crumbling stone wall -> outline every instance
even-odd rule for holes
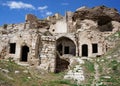
[[[9,24],[4,24],[4,25],[0,27],[0,32],[1,34],[12,35],[16,33],[25,29],[25,23],[21,23],[19,24],[11,24],[7,25]]]
[[[37,20],[37,17],[36,16],[31,14],[27,14],[25,18],[26,22],[33,22]]]
[[[10,38],[10,41],[8,45],[11,43],[15,43],[16,45],[15,49],[15,53],[14,54],[12,53],[13,54],[9,53],[7,57],[7,58],[12,57],[15,62],[19,63],[23,63],[24,62],[26,64],[32,65],[32,66],[40,64],[39,63],[39,57],[38,59],[39,51],[39,47],[40,35],[36,33],[36,30],[29,30],[25,31],[22,31],[17,33]],[[27,60],[28,61],[22,61],[21,59],[23,58],[22,55],[24,52],[22,54],[22,48],[23,46],[27,46],[29,50],[28,53],[27,58],[26,56]],[[9,47],[10,49],[10,46]]]
[[[0,28],[0,58],[13,58],[14,61],[21,64],[27,64],[30,66],[39,66],[40,68],[41,69],[52,72],[55,72],[55,68],[62,68],[60,65],[62,64],[63,66],[64,60],[64,59],[68,57],[63,53],[64,54],[62,60],[60,56],[60,58],[56,60],[57,56],[56,55],[56,48],[58,40],[62,38],[67,38],[62,40],[63,45],[65,46],[74,44],[76,46],[71,46],[74,47],[77,56],[83,57],[83,52],[87,52],[88,53],[84,55],[87,57],[94,57],[99,56],[105,54],[107,50],[115,46],[115,42],[107,39],[110,36],[118,31],[120,31],[120,15],[117,10],[112,8],[108,8],[104,6],[99,6],[97,7],[91,8],[83,7],[76,10],[76,12],[67,12],[65,16],[64,17],[58,14],[48,17],[45,19],[41,20],[39,19],[35,16],[31,14],[26,15],[25,22],[26,23],[14,24],[6,25],[6,24],[1,27]],[[10,50],[10,45],[11,43],[15,43],[15,52],[14,54],[9,52]],[[21,62],[21,56],[24,56],[22,50],[23,52],[23,47],[25,47],[25,49],[27,60],[25,58],[25,62]],[[59,63],[58,63],[58,67],[56,67],[56,62],[59,62],[59,61],[63,61],[63,62]],[[65,68],[69,67],[67,65]],[[68,56],[70,56],[70,52]],[[68,40],[65,39],[70,39]]]
[[[8,46],[9,41],[9,37],[7,35],[3,35],[1,36],[0,34],[0,58],[4,59],[8,53],[9,52],[8,48],[9,44]]]
[[[84,52],[82,47],[84,46],[82,45],[87,45],[88,49],[87,47],[88,50],[86,52],[88,55],[85,57],[94,57],[102,55],[106,52],[105,44],[106,45],[104,37],[99,33],[95,31],[91,31],[87,30],[86,31],[78,32],[78,41],[79,47],[78,45],[79,49],[79,56],[83,56],[82,53],[83,52]],[[97,52],[95,53],[93,53],[93,47],[92,46],[93,44],[97,44]]]
[[[75,27],[76,22],[74,22],[72,18],[74,14],[74,13],[69,11],[67,12],[66,13],[66,17],[67,27],[67,31],[68,33],[72,33],[76,32],[76,25]]]
[[[103,55],[106,51],[105,44],[106,46],[105,40],[101,33],[97,28],[97,26],[96,22],[95,22],[91,20],[84,20],[80,22],[79,23],[80,26],[77,30],[78,43],[79,51],[79,56],[83,56],[82,53],[84,52],[88,53],[86,55],[89,57],[95,57],[101,55]],[[95,53],[93,53],[93,47],[92,47],[95,43],[97,47],[97,52]],[[84,46],[82,45],[86,45],[87,46],[87,50],[85,52],[82,47]]]
[[[58,20],[63,19],[63,16],[59,15],[61,14],[56,13],[56,14],[52,16],[49,16],[45,19],[52,22],[53,23],[54,23]]]
[[[56,46],[55,37],[51,36],[43,36],[41,37],[42,43],[42,49],[40,53],[40,68],[47,71],[52,72],[56,71],[55,70],[55,66],[56,60],[55,61],[56,57]]]
[[[17,30],[19,30],[17,31],[25,29],[24,25],[25,27],[25,23],[21,23],[19,24],[13,24],[7,25],[7,28],[6,28],[8,31],[15,30],[13,31]]]

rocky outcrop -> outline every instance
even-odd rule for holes
[[[119,12],[115,9],[113,8],[109,8],[105,6],[100,6],[91,8],[84,7],[77,9],[73,16],[73,20],[75,21],[81,19],[79,20],[90,19],[95,20],[100,21],[98,20],[104,19],[105,23],[106,23],[112,20],[117,21],[119,21],[120,23],[120,16]]]

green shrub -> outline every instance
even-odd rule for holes
[[[5,25],[4,23],[3,28],[6,29],[8,25],[6,23]]]
[[[116,65],[112,66],[112,70],[116,71],[118,67],[119,66]]]

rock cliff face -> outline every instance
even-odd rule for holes
[[[97,25],[97,28],[95,28],[102,32],[108,31],[112,31],[113,29],[112,21],[115,21],[120,22],[120,16],[119,12],[115,9],[113,8],[109,8],[105,6],[99,6],[91,8],[84,7],[78,8],[76,11],[76,13],[75,11],[72,17],[72,19],[75,23],[76,21],[77,28],[80,28],[80,25],[79,25],[81,21],[83,21],[87,19],[90,20],[94,21]]]
[[[73,16],[73,20],[75,21],[79,19],[82,20],[86,19],[90,19],[99,21],[103,19],[106,21],[102,23],[106,23],[112,20],[115,21],[119,21],[120,23],[120,16],[119,12],[115,9],[113,8],[109,8],[105,6],[97,6],[99,7],[90,8],[84,7],[77,9]]]

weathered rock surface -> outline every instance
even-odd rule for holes
[[[120,15],[117,10],[113,8],[109,8],[105,6],[99,6],[97,7],[92,8],[82,7],[80,10],[80,8],[74,13],[73,18],[74,21],[80,19],[80,20],[87,19],[97,20],[101,19],[101,18],[106,20],[107,21],[114,20],[115,21],[119,21],[120,23]]]
[[[67,12],[65,17],[64,15],[64,17],[58,14],[56,14],[45,19],[39,19],[35,16],[31,14],[26,15],[26,18],[24,23],[16,24],[9,24],[11,25],[4,24],[3,27],[0,27],[0,58],[7,59],[7,58],[11,58],[17,63],[20,65],[25,66],[33,66],[38,68],[49,72],[62,71],[68,69],[76,62],[79,63],[83,61],[76,59],[74,56],[83,57],[99,57],[103,55],[111,48],[115,46],[115,42],[113,37],[113,39],[108,37],[112,34],[114,34],[118,31],[120,31],[120,25],[119,20],[120,22],[120,16],[117,10],[112,8],[110,8],[103,6],[97,6],[99,7],[89,8],[83,7],[76,10],[76,12]],[[56,53],[56,52],[58,52],[61,56],[60,55],[58,59]],[[119,37],[119,33],[114,36]],[[73,59],[69,59],[71,58],[72,55],[74,58]]]

